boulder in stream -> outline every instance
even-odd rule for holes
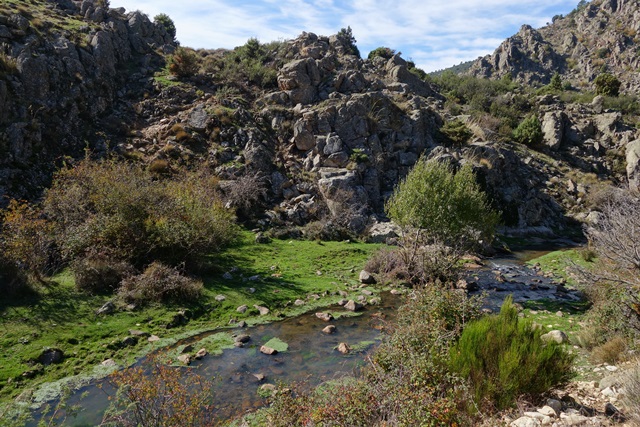
[[[267,355],[275,355],[279,352],[278,351],[274,349],[263,345],[260,349],[260,352]]]

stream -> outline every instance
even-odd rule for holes
[[[200,375],[214,380],[215,416],[219,421],[235,418],[264,406],[267,401],[258,395],[258,388],[264,384],[302,384],[306,387],[313,387],[323,382],[352,374],[364,363],[366,355],[376,347],[381,338],[385,323],[394,320],[397,307],[402,301],[400,297],[387,293],[382,293],[382,305],[366,307],[357,317],[341,317],[328,323],[317,318],[314,312],[272,323],[242,329],[222,330],[234,334],[248,334],[252,338],[243,348],[225,349],[221,355],[209,355],[190,364]],[[545,276],[535,269],[523,264],[527,260],[543,254],[547,251],[521,251],[512,255],[484,260],[483,265],[476,265],[466,270],[465,277],[471,295],[486,292],[485,309],[498,310],[506,296],[513,295],[514,302],[522,303],[528,300],[553,299],[568,301],[580,301],[580,294]],[[66,426],[94,426],[99,424],[109,403],[108,396],[116,393],[106,379],[101,379],[75,392],[67,403],[73,405],[79,405],[83,408],[76,416],[65,421]],[[270,356],[260,353],[260,346],[275,336],[289,345],[289,351]],[[335,348],[342,342],[361,348],[347,355],[340,354]],[[342,307],[335,306],[321,310],[338,315],[345,312]],[[329,324],[337,326],[335,334],[325,334],[321,330]],[[207,334],[182,341],[178,344],[188,344],[203,338]]]

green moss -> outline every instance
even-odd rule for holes
[[[538,264],[543,272],[551,273],[555,276],[563,278],[567,281],[567,283],[574,286],[578,285],[576,273],[577,269],[581,268],[588,269],[593,266],[593,261],[589,261],[585,260],[584,249],[570,249],[568,250],[562,250],[551,252],[540,257],[528,261],[527,264],[532,265]]]

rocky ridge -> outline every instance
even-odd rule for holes
[[[479,77],[498,78],[508,76],[527,84],[548,84],[554,73],[558,72],[567,81],[577,88],[589,88],[596,77],[603,72],[614,74],[622,83],[621,91],[635,94],[640,88],[640,77],[634,72],[640,64],[640,60],[636,52],[639,40],[637,32],[640,24],[640,9],[636,1],[614,0],[595,0],[588,3],[582,3],[566,16],[556,16],[551,24],[539,29],[535,29],[528,25],[523,25],[518,33],[504,41],[493,54],[477,59],[470,68],[469,74]]]
[[[343,238],[341,228],[358,234],[384,220],[384,202],[421,155],[458,165],[470,162],[497,209],[502,212],[505,224],[515,233],[551,234],[562,230],[575,219],[586,220],[590,211],[585,195],[598,190],[609,177],[614,182],[638,182],[640,152],[635,145],[636,133],[618,112],[607,110],[595,100],[593,104],[564,104],[550,95],[534,100],[543,124],[545,143],[541,150],[498,141],[480,125],[472,125],[476,136],[470,144],[459,147],[444,144],[439,130],[451,117],[437,88],[419,78],[400,56],[364,60],[353,54],[348,41],[337,35],[328,37],[307,33],[283,43],[277,52],[277,90],[266,91],[248,82],[221,81],[214,73],[201,72],[177,80],[165,70],[167,56],[176,46],[164,28],[151,22],[143,13],[97,7],[92,1],[39,0],[44,10],[74,23],[74,31],[52,25],[45,32],[37,29],[34,13],[14,8],[0,18],[0,40],[5,62],[15,62],[15,68],[0,77],[2,158],[0,162],[0,193],[12,197],[34,197],[66,156],[81,157],[87,147],[96,155],[112,150],[162,171],[205,164],[220,177],[220,190],[227,192],[244,177],[254,177],[265,186],[259,212],[253,222],[264,228],[318,223],[326,238]],[[545,42],[527,29],[529,44]],[[556,64],[553,54],[542,63]]]

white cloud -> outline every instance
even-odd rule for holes
[[[335,0],[191,0],[185,3],[172,0],[111,0],[112,7],[124,7],[130,10],[141,10],[152,17],[160,13],[167,13],[176,23],[178,39],[186,46],[212,48],[231,48],[245,43],[248,38],[256,37],[264,42],[295,37],[303,31],[326,35],[335,34],[340,28],[351,26],[363,56],[377,46],[387,46],[402,52],[404,57],[413,59],[419,67],[429,71],[446,67],[492,52],[505,38],[517,32],[522,23],[538,27],[545,24],[554,14],[567,13],[577,4],[577,0],[467,0],[355,0],[351,1]]]

